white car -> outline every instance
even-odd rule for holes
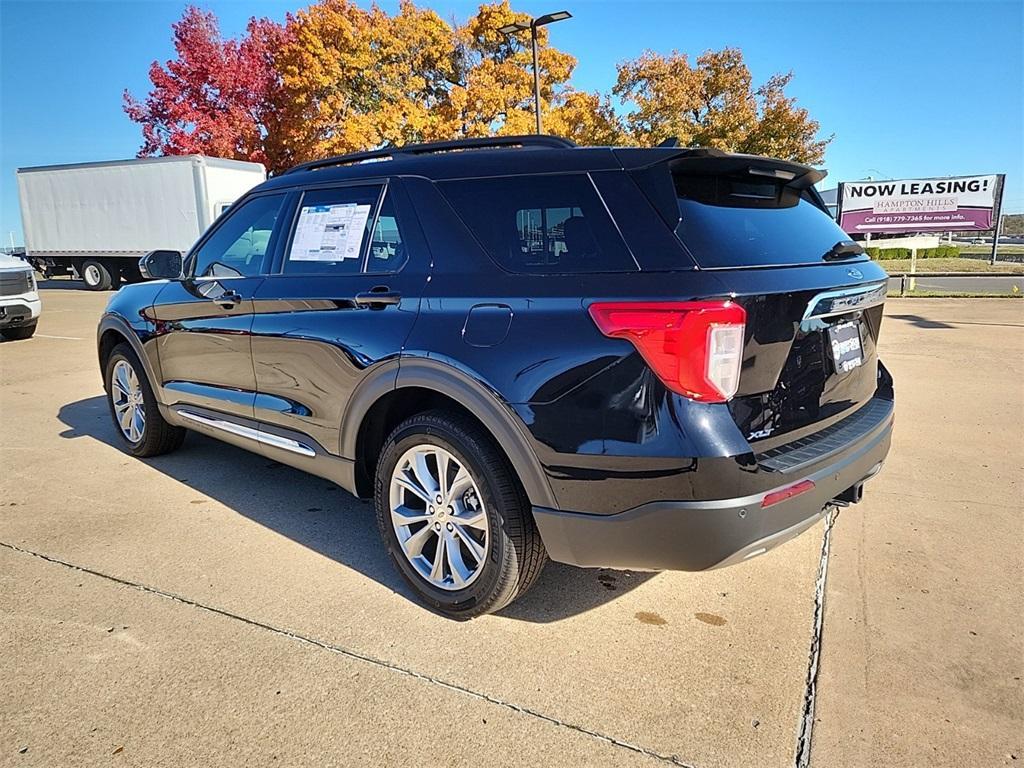
[[[25,261],[19,258],[0,253],[0,337],[6,340],[28,339],[34,334],[41,311],[41,304],[32,267]]]

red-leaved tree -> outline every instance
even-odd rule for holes
[[[280,80],[273,58],[289,34],[284,26],[265,19],[250,19],[245,36],[240,40],[223,40],[214,14],[190,6],[173,28],[174,44],[178,57],[162,66],[154,60],[148,73],[154,86],[144,100],[138,101],[127,89],[124,93],[124,108],[130,119],[142,125],[143,144],[138,156],[200,154],[261,162],[271,167],[277,166],[273,137],[276,106],[279,102]]]

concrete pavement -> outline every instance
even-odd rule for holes
[[[62,288],[44,291],[45,312],[36,339],[0,345],[0,545],[0,676],[14,693],[0,701],[0,765],[94,765],[117,759],[140,765],[220,764],[459,765],[465,764],[791,766],[806,684],[821,527],[768,555],[736,567],[704,574],[636,574],[549,566],[535,590],[501,614],[462,624],[443,619],[416,605],[384,558],[370,508],[323,481],[193,434],[180,452],[145,462],[120,452],[103,401],[92,336],[106,296]],[[846,696],[829,690],[867,666],[843,608],[854,509],[864,508],[869,529],[901,499],[886,501],[886,475],[911,471],[904,461],[930,435],[915,430],[868,494],[869,504],[843,512],[834,531],[814,753],[815,765],[844,765],[852,759],[843,738],[870,733],[886,694],[864,675],[865,705],[851,713]],[[1002,587],[983,576],[963,581],[965,596],[983,588],[992,607],[976,615],[979,635],[1021,608],[1021,527],[1004,514],[1004,534],[990,561],[1007,560]],[[916,301],[890,302],[890,314],[918,313],[920,321],[886,320],[883,355],[914,349],[924,324],[941,322],[945,308]],[[1009,753],[1020,719],[1020,682],[1010,681],[994,718],[978,734]],[[961,662],[982,684],[1020,658],[1018,640]],[[993,311],[1003,323],[1019,323],[1022,304],[964,302],[966,350],[983,328],[966,325],[972,313]],[[946,518],[963,512],[944,505],[929,522],[937,541],[920,556],[937,568],[955,542],[942,530]],[[970,493],[983,503],[1012,469],[1005,463]],[[884,599],[903,563],[879,571],[870,600]],[[954,595],[938,591],[933,601],[935,622],[955,611]],[[933,374],[909,363],[897,372],[900,396],[909,390],[908,377]],[[962,716],[965,730],[984,714],[968,698]],[[900,426],[914,422],[917,405],[900,400]],[[939,677],[936,689],[953,696],[958,679]],[[987,436],[969,428],[961,439],[971,449]],[[1015,449],[1008,429],[997,436],[1010,460]],[[1006,415],[981,409],[979,425]],[[918,731],[893,736],[912,744]],[[882,644],[883,656],[902,649]]]
[[[815,765],[871,767],[893,765],[967,766],[1022,765],[1024,755],[1024,532],[1024,302],[1010,299],[890,299],[882,332],[882,354],[896,380],[897,422],[890,460],[882,474],[870,483],[863,504],[843,510],[833,531],[813,756]]]

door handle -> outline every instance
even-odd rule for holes
[[[374,289],[368,292],[356,294],[354,298],[356,305],[360,307],[383,308],[390,305],[398,305],[401,300],[401,292],[390,291],[385,288],[382,290]]]
[[[229,289],[214,299],[215,302],[226,309],[234,308],[236,306],[242,301],[241,295],[235,291]]]

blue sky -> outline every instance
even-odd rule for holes
[[[551,27],[553,43],[580,59],[573,83],[577,88],[608,90],[615,81],[615,64],[648,48],[665,53],[674,48],[695,55],[709,48],[741,47],[758,83],[777,71],[795,71],[789,92],[821,122],[823,135],[836,134],[823,164],[829,171],[828,187],[841,180],[1004,172],[1008,175],[1004,211],[1024,212],[1024,5],[1020,2],[660,2],[596,2],[592,0],[545,0],[513,3],[515,8],[536,14],[567,8],[576,17]],[[154,59],[164,61],[172,55],[170,24],[181,16],[184,2],[0,2],[0,236],[7,245],[9,231],[22,243],[14,169],[24,166],[133,157],[140,144],[140,131],[121,111],[121,92],[126,87],[141,97],[148,89],[147,69]],[[216,11],[226,35],[239,34],[251,14],[280,20],[303,2],[217,1],[196,3]],[[447,18],[465,19],[477,3],[420,0]],[[398,1],[386,0],[379,4],[390,10]]]

